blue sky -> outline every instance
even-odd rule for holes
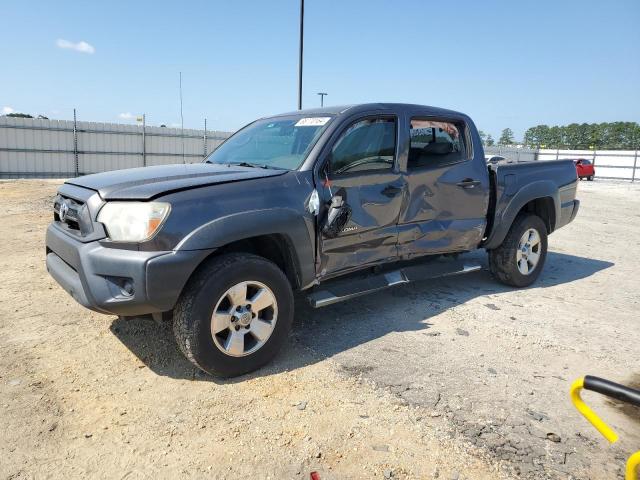
[[[640,121],[640,0],[617,0],[607,3],[583,0],[520,2],[510,1],[306,0],[304,92],[303,107],[319,105],[318,91],[329,92],[325,104],[343,104],[373,101],[411,102],[457,109],[469,114],[481,128],[497,137],[503,127],[511,127],[519,138],[527,127],[542,123],[563,124],[573,122]],[[149,125],[179,124],[178,71],[183,71],[185,127],[202,128],[205,116],[211,129],[234,130],[257,117],[297,108],[298,0],[170,1],[132,1],[82,2],[78,1],[3,1],[0,7],[0,109],[47,115],[51,118],[70,119],[75,106],[81,120],[134,123],[135,119],[120,118],[146,112]]]

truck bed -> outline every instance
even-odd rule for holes
[[[510,163],[503,162],[488,165],[491,184],[491,196],[487,219],[487,226],[483,247],[490,249],[498,246],[504,238],[517,213],[528,203],[530,198],[540,198],[527,207],[533,210],[538,209],[549,209],[552,217],[547,226],[550,233],[571,221],[577,212],[579,204],[576,195],[578,181],[575,166],[571,160],[556,160],[554,161],[545,161]]]

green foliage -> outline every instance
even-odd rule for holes
[[[34,118],[32,115],[28,114],[27,114],[16,112],[12,113],[10,113],[5,116],[9,117],[26,118]]]
[[[486,146],[493,146],[495,142],[494,141],[493,136],[492,138],[491,134],[488,134],[485,142]]]
[[[479,129],[478,133],[480,137],[481,141],[484,146],[486,146],[486,143],[487,135],[484,131],[480,130]]]
[[[631,150],[640,149],[640,125],[635,122],[607,122],[609,123],[580,124],[574,123],[564,126],[555,126],[539,125],[530,128],[525,132],[524,141],[525,145],[533,147],[565,149],[594,149],[598,150],[615,149],[626,149]]]
[[[510,145],[514,144],[514,136],[513,131],[509,128],[505,128],[502,132],[498,142],[499,145]]]

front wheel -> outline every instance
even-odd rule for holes
[[[489,263],[492,274],[501,282],[508,285],[518,287],[526,287],[535,282],[543,268],[547,253],[547,232],[545,224],[538,216],[531,214],[525,214],[517,217],[501,245],[497,248],[489,251]]]
[[[594,177],[593,175],[589,176],[587,178],[588,181],[593,181]]]
[[[291,286],[286,276],[273,262],[252,254],[226,254],[212,259],[200,269],[188,283],[174,310],[174,332],[178,345],[186,357],[195,365],[206,372],[216,376],[225,377],[237,376],[258,369],[274,357],[286,339],[293,319],[293,296]]]

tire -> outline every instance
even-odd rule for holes
[[[233,377],[256,370],[273,359],[287,338],[293,319],[294,305],[292,288],[285,274],[271,261],[253,254],[233,253],[213,258],[201,267],[188,282],[174,310],[174,334],[179,347],[188,360],[203,371],[218,377]],[[245,300],[240,302],[244,290]],[[273,302],[264,307],[269,301]]]
[[[589,176],[587,178],[588,181],[593,181],[594,177],[593,175]]]
[[[534,283],[543,269],[547,254],[548,239],[546,226],[540,217],[532,214],[521,214],[516,217],[507,235],[499,247],[488,252],[490,269],[495,278],[506,285],[518,287],[526,287]],[[518,252],[519,245],[526,232],[535,231],[539,238],[536,249],[531,240],[531,247],[526,253]],[[537,260],[533,266],[533,258],[537,252]],[[525,262],[528,273],[523,272]]]

